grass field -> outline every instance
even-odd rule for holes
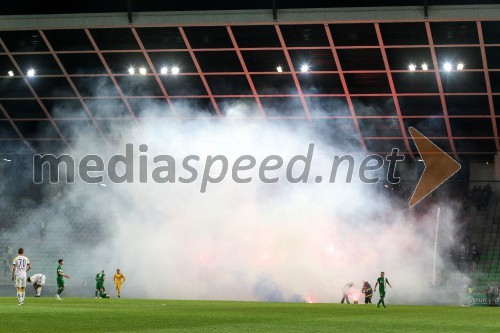
[[[193,301],[65,298],[62,302],[50,297],[36,298],[27,298],[24,306],[18,306],[16,297],[0,298],[0,332],[28,333],[85,332],[250,332],[254,333],[267,332],[457,332],[500,332],[500,308],[475,307],[417,306],[390,306],[386,309],[379,309],[375,306],[326,304]]]

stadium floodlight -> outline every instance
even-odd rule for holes
[[[132,75],[135,74],[135,68],[131,67],[128,68],[128,73]]]
[[[458,63],[457,66],[457,70],[463,70],[464,68],[464,64],[462,63]]]
[[[451,71],[452,67],[451,63],[447,62],[448,63],[445,63],[443,67],[445,71]]]
[[[425,63],[424,62],[421,66],[422,70],[424,70],[424,71],[428,70],[428,65]]]
[[[12,71],[8,71],[8,75],[11,77],[15,76],[14,75],[14,72]]]
[[[34,77],[35,75],[35,70],[31,68],[31,70],[30,68],[27,72],[27,76],[30,77]]]
[[[416,69],[416,65],[412,64],[409,65],[409,70],[411,71],[415,71]]]
[[[3,161],[7,162],[11,162],[12,160],[5,158],[3,158]]]
[[[160,69],[160,73],[163,75],[166,75],[168,73],[168,69],[167,67],[163,67]]]
[[[180,71],[179,67],[172,67],[171,71],[173,72],[171,73],[175,75],[178,74]]]
[[[146,75],[147,71],[146,68],[142,67],[140,68],[139,69],[139,73],[142,75]]]
[[[308,72],[309,70],[309,66],[307,64],[303,64],[301,67],[301,72]]]
[[[276,68],[278,73],[279,71],[280,73],[284,71],[283,70],[281,66],[279,66]]]

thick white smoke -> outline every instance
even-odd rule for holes
[[[74,276],[68,283],[68,294],[78,289],[92,296],[94,275],[103,268],[110,279],[117,267],[128,277],[123,289],[124,297],[339,302],[343,285],[352,280],[360,290],[362,279],[373,283],[383,270],[394,288],[388,290],[387,301],[397,303],[446,303],[452,300],[439,298],[431,285],[436,211],[416,220],[407,210],[401,210],[395,198],[382,194],[382,182],[370,185],[361,183],[357,178],[361,152],[349,144],[356,135],[335,129],[317,128],[308,124],[291,126],[284,122],[245,119],[236,105],[229,118],[222,121],[201,118],[194,120],[140,120],[131,125],[113,127],[107,143],[92,141],[82,129],[69,152],[77,161],[86,154],[97,154],[106,161],[114,154],[125,154],[126,143],[134,144],[134,183],[113,184],[105,179],[106,186],[77,182],[63,186],[47,184],[48,191],[56,186],[61,192],[57,198],[40,206],[16,232],[25,242],[13,246],[23,246],[30,252],[54,257],[36,259],[55,262],[60,256],[65,259],[67,273]],[[241,174],[253,180],[247,184],[239,184],[230,179],[231,168],[225,180],[218,184],[208,184],[206,193],[200,193],[201,176],[207,155],[225,155],[232,163],[237,157],[248,154],[257,158],[257,167]],[[295,154],[306,155],[310,143],[316,144],[308,183],[289,184],[284,175],[287,163]],[[452,207],[441,206],[438,272],[449,268],[443,254],[454,241],[454,216]],[[152,181],[153,156],[170,155],[176,159],[176,183],[157,184]],[[328,183],[334,155],[357,153],[353,182],[345,183],[345,168],[340,168],[335,183]],[[281,177],[277,184],[264,184],[258,178],[258,165],[268,155],[281,155],[286,165],[270,175]],[[198,180],[191,184],[180,183],[177,178],[188,176],[182,167],[182,159],[189,155],[200,155],[201,161],[193,164],[199,171]],[[139,155],[148,156],[148,183],[139,183]],[[46,230],[42,240],[38,240],[38,223],[46,220]],[[139,153],[139,144],[149,145],[147,153]],[[314,182],[317,175],[323,176],[323,183]],[[296,174],[303,170],[301,163],[297,163]],[[112,284],[108,280],[107,289],[112,291]],[[53,273],[47,270],[49,281]]]

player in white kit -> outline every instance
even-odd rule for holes
[[[27,279],[26,274],[31,268],[30,260],[25,256],[24,257],[24,252],[23,248],[19,248],[18,252],[18,256],[14,258],[12,268],[12,274],[11,278],[13,282],[14,280],[17,292],[18,301],[18,305],[23,305],[25,294],[26,283]]]
[[[27,281],[33,283],[33,286],[35,290],[35,297],[40,297],[41,295],[41,287],[46,284],[45,283],[46,278],[44,274],[38,273],[37,273],[28,278]]]

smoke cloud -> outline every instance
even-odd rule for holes
[[[94,275],[103,268],[109,277],[106,286],[113,296],[111,278],[118,267],[127,277],[122,293],[124,297],[150,298],[330,302],[340,302],[342,286],[352,280],[360,290],[364,279],[373,284],[383,270],[394,288],[388,290],[386,302],[406,304],[453,303],[455,298],[442,296],[432,284],[436,210],[431,208],[425,216],[415,217],[397,197],[386,194],[382,183],[363,184],[354,177],[352,183],[345,183],[346,168],[340,168],[335,184],[328,182],[334,155],[354,153],[358,167],[363,155],[354,142],[357,136],[340,126],[325,128],[314,124],[247,118],[248,108],[234,103],[223,121],[202,117],[186,120],[159,117],[161,112],[151,103],[144,118],[125,126],[115,125],[107,129],[109,136],[105,142],[95,140],[82,128],[68,126],[75,139],[67,152],[77,160],[87,154],[97,154],[105,160],[116,154],[124,154],[127,143],[148,145],[148,174],[155,166],[151,157],[168,154],[176,158],[176,179],[184,175],[181,160],[188,155],[224,155],[231,161],[242,155],[251,154],[259,161],[270,155],[281,155],[285,161],[298,154],[306,155],[309,143],[316,144],[310,176],[306,183],[291,184],[286,181],[284,167],[274,173],[281,180],[273,185],[259,182],[256,169],[245,172],[254,181],[238,185],[228,177],[219,184],[209,184],[206,193],[200,193],[200,179],[193,184],[173,183],[140,183],[137,173],[139,160],[135,160],[135,179],[134,183],[114,184],[104,181],[105,186],[78,182],[71,184],[44,184],[44,191],[57,195],[25,213],[15,228],[2,235],[16,247],[24,246],[33,263],[34,269],[47,275],[48,283],[55,282],[56,260],[65,258],[65,272],[74,277],[67,282],[67,294],[93,296]],[[442,201],[439,230],[439,245],[436,264],[439,280],[445,270],[453,281],[462,281],[463,277],[454,271],[447,259],[447,249],[454,244],[456,204]],[[315,175],[323,175],[323,183],[315,183]],[[200,162],[196,167],[201,174],[203,166]],[[196,112],[184,110],[190,117]],[[6,173],[6,178],[18,175]],[[378,174],[384,179],[384,170]]]

